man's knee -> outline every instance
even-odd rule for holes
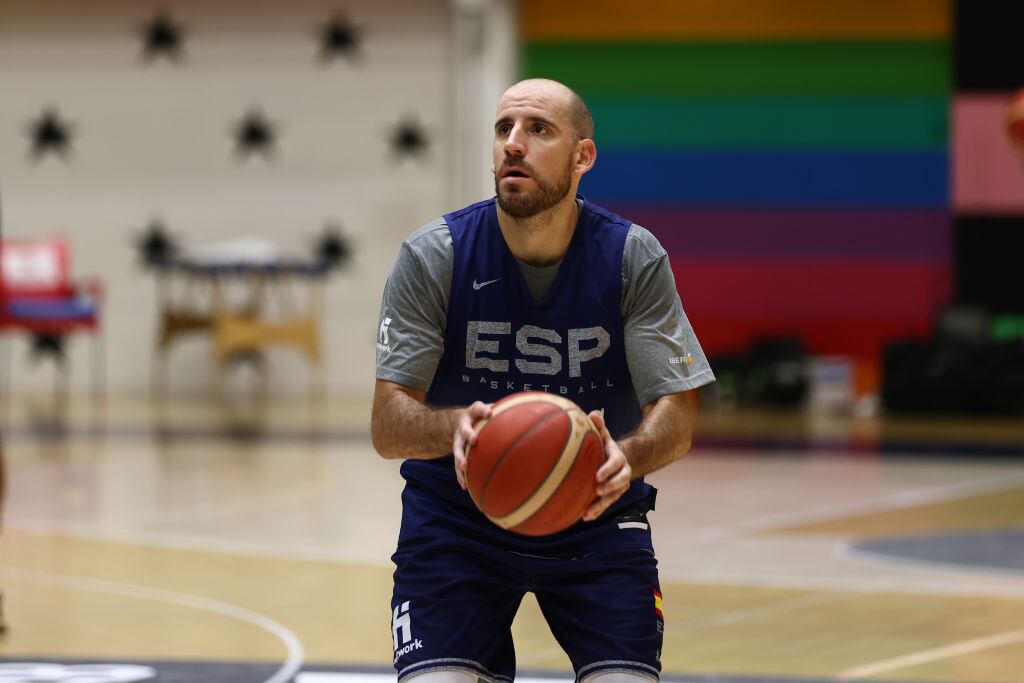
[[[592,675],[584,676],[579,683],[651,683],[657,679],[652,676],[646,676],[641,674],[629,672],[599,672]]]
[[[435,670],[411,675],[403,679],[403,683],[478,683],[477,675],[467,672],[448,670]]]

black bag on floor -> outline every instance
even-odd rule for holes
[[[928,343],[903,339],[888,345],[883,354],[882,399],[887,409],[893,412],[954,412],[975,414],[1024,413],[1024,342],[1018,340],[999,342],[971,342],[958,339],[944,338]]]

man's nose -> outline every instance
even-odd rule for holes
[[[524,137],[524,133],[522,129],[519,125],[515,125],[506,139],[504,150],[507,156],[514,156],[521,157],[525,155]]]

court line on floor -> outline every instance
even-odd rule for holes
[[[301,642],[291,630],[266,616],[242,607],[203,596],[116,581],[34,570],[16,567],[0,567],[0,576],[12,581],[71,588],[132,598],[173,604],[214,613],[248,623],[270,633],[281,641],[287,652],[287,657],[278,670],[262,683],[288,683],[303,666],[305,655]]]
[[[869,578],[818,576],[806,574],[772,574],[714,570],[661,570],[661,580],[691,585],[700,584],[723,586],[787,588],[805,590],[863,592],[905,592],[924,595],[993,597],[1000,598],[1024,598],[1024,580],[1007,583],[982,583],[973,579],[967,584],[962,576],[973,572],[957,567],[957,578],[949,580],[933,579],[923,581],[920,577],[896,578]],[[373,558],[357,558],[317,546],[287,548],[265,543],[236,541],[228,539],[207,539],[133,530],[117,529],[18,517],[4,519],[7,531],[41,535],[56,535],[88,541],[134,545],[193,552],[208,552],[220,555],[238,555],[300,561],[325,562],[379,568],[389,574],[392,567]]]
[[[831,603],[858,598],[860,594],[816,592],[810,594],[776,601],[765,605],[728,610],[703,617],[666,625],[665,633],[681,633],[712,628],[758,618],[778,615]],[[550,648],[527,656],[523,655],[523,659],[542,659],[563,653],[561,649]]]
[[[261,512],[267,512],[300,504],[308,504],[310,500],[327,498],[332,482],[328,477],[321,476],[312,481],[303,481],[290,486],[260,491],[254,494],[217,498],[208,502],[198,501],[163,508],[149,515],[143,523],[166,525],[177,523],[202,521],[206,522],[218,519],[229,519]]]
[[[884,496],[780,513],[765,515],[700,529],[696,535],[700,542],[720,541],[784,527],[835,520],[854,515],[880,512],[954,500],[982,493],[990,493],[1014,488],[1024,483],[1024,475],[1005,475],[922,489],[904,489]]]
[[[859,593],[895,592],[923,595],[1005,598],[1024,599],[1024,580],[1007,584],[991,583],[978,583],[964,572],[954,580],[947,581],[923,579],[918,576],[899,578],[832,577],[806,574],[781,574],[771,575],[760,573],[731,572],[719,570],[684,570],[661,572],[661,580],[690,585],[706,585],[740,587],[765,587],[801,590],[843,591]]]
[[[29,534],[62,536],[91,542],[112,543],[194,552],[208,552],[220,555],[240,555],[278,559],[390,567],[379,560],[391,556],[393,546],[368,558],[357,557],[334,550],[324,550],[324,543],[342,542],[346,539],[329,539],[320,543],[298,546],[283,546],[265,542],[234,540],[226,536],[218,538],[206,538],[169,533],[108,527],[54,520],[33,518],[20,515],[4,515],[4,530]]]
[[[972,653],[1001,646],[1024,642],[1024,630],[1017,630],[959,642],[948,645],[862,665],[841,672],[836,676],[840,680],[856,680],[879,674]]]
[[[812,607],[859,598],[859,593],[815,592],[811,594],[784,599],[764,605],[730,610],[700,618],[684,621],[667,627],[666,631],[671,633],[692,631],[732,624],[763,617],[775,616]]]

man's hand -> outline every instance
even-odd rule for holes
[[[477,441],[477,433],[473,426],[480,420],[490,417],[493,404],[486,404],[480,401],[476,401],[466,409],[459,413],[453,439],[452,450],[454,458],[454,466],[459,485],[463,490],[467,490],[466,475],[466,469],[467,465],[466,450]]]
[[[605,424],[602,411],[591,411],[589,417],[600,435],[604,444],[606,455],[606,460],[597,473],[597,491],[598,497],[584,513],[582,519],[586,521],[592,521],[597,518],[629,488],[632,476],[632,470],[623,452],[612,438]]]

